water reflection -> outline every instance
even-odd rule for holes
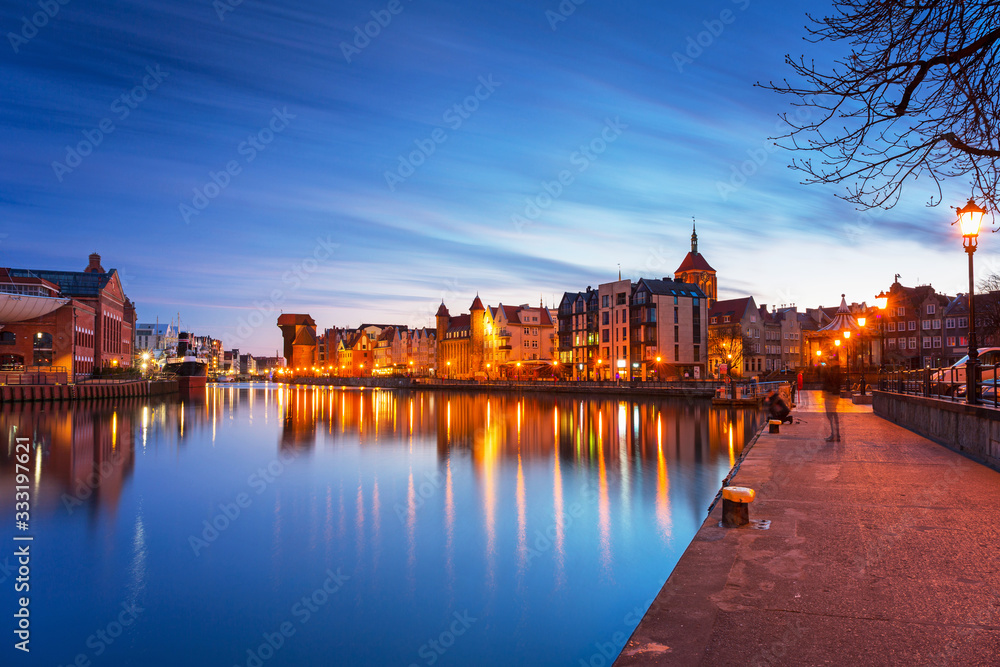
[[[304,632],[268,664],[409,664],[423,659],[414,652],[458,609],[483,619],[466,644],[456,644],[440,664],[575,664],[593,653],[593,642],[619,631],[624,614],[657,591],[705,515],[708,503],[759,421],[755,411],[713,408],[708,402],[575,396],[528,396],[272,386],[236,387],[211,389],[202,397],[177,400],[127,399],[68,405],[34,404],[0,407],[0,424],[9,442],[0,459],[0,478],[12,486],[14,439],[29,433],[38,450],[33,467],[40,531],[64,537],[45,581],[82,603],[46,611],[72,646],[51,648],[56,664],[70,662],[95,626],[89,604],[110,615],[122,601],[183,601],[183,614],[168,604],[154,609],[127,646],[150,647],[140,664],[167,664],[153,648],[177,641],[174,659],[200,664],[210,660],[198,652],[211,645],[213,664],[239,664],[239,648],[274,628],[262,621],[317,585],[313,574],[340,567],[351,574],[350,593],[330,603],[327,627]],[[188,537],[241,492],[253,499],[234,524],[197,558],[188,550]],[[257,491],[247,477],[278,460],[286,469]],[[233,619],[216,629],[217,618]]]

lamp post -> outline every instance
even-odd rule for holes
[[[865,375],[866,367],[864,359],[864,355],[865,351],[863,342],[864,328],[867,322],[867,318],[865,316],[857,317],[857,321],[860,328],[859,333],[859,341],[860,345],[856,344],[856,348],[860,346],[861,387],[860,392],[861,396],[866,396],[865,379]]]
[[[885,365],[884,361],[885,353],[885,325],[882,316],[888,304],[888,294],[881,290],[875,298],[877,307],[879,312],[877,316],[878,320],[880,337],[880,362],[879,367],[880,383],[881,388],[881,377],[885,372]]]
[[[976,342],[975,323],[973,255],[977,248],[979,233],[985,210],[976,205],[971,197],[966,206],[957,210],[963,239],[963,246],[968,256],[969,291],[968,296],[969,317],[968,328],[968,360],[966,365],[967,397],[968,404],[973,405],[978,403],[978,388],[977,384],[978,372],[978,351]]]
[[[850,382],[851,356],[850,350],[848,345],[851,334],[851,330],[846,330],[842,333],[845,340],[844,350],[846,361],[846,373],[845,378],[847,391],[851,393],[852,389]]]

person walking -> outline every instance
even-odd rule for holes
[[[824,373],[823,382],[824,403],[831,431],[830,436],[826,438],[826,442],[840,442],[840,430],[838,409],[840,398],[841,387],[843,382],[839,365],[826,366]]]

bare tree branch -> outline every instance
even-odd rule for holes
[[[805,173],[804,183],[846,184],[846,191],[840,197],[862,208],[891,207],[898,201],[904,182],[923,176],[932,179],[938,198],[930,197],[930,206],[941,203],[941,181],[957,177],[970,181],[972,193],[990,211],[997,212],[1000,183],[1000,135],[997,124],[1000,113],[1000,3],[983,0],[931,0],[915,3],[896,0],[835,0],[831,15],[820,19],[809,15],[808,43],[841,43],[849,52],[825,68],[804,57],[785,57],[797,80],[757,85],[794,98],[795,112],[780,115],[791,130],[774,140],[786,149],[811,155],[792,162],[792,167]]]

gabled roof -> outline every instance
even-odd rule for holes
[[[723,316],[727,315],[734,316],[737,321],[741,320],[753,302],[753,297],[745,297],[741,298],[718,301],[713,305],[709,311],[709,317]]]

